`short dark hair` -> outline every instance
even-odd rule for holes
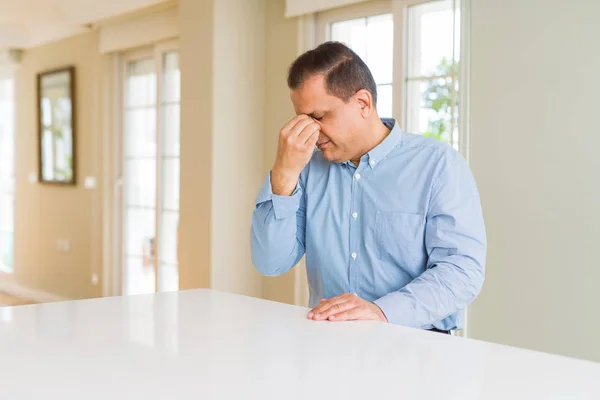
[[[288,72],[288,87],[293,90],[299,88],[308,79],[319,74],[324,75],[326,88],[329,93],[341,99],[345,102],[359,90],[366,89],[371,93],[374,105],[377,105],[377,88],[371,72],[363,60],[352,50],[341,42],[328,41],[315,48],[300,55],[291,65]]]

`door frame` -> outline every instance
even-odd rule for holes
[[[180,50],[178,38],[122,53],[113,55],[113,91],[117,94],[113,101],[112,113],[113,141],[112,145],[105,146],[112,150],[112,156],[105,159],[111,158],[112,164],[112,174],[108,172],[112,192],[112,210],[110,219],[112,223],[109,245],[110,250],[107,258],[111,261],[109,265],[105,261],[104,272],[105,282],[111,282],[105,285],[104,296],[120,296],[125,294],[125,287],[126,281],[124,268],[125,264],[125,187],[126,183],[124,175],[124,111],[125,81],[128,62],[150,58],[154,60],[156,79],[156,96],[155,100],[156,114],[156,142],[157,146],[156,161],[156,205],[154,253],[153,265],[155,274],[155,292],[159,291],[160,257],[160,235],[162,200],[161,162],[163,149],[162,138],[163,138],[161,101],[162,97],[163,77],[163,55],[168,52]]]

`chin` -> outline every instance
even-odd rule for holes
[[[339,155],[329,149],[324,149],[322,150],[321,150],[323,157],[329,161],[334,162],[343,162],[339,156]]]

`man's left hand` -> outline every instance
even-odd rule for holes
[[[307,316],[309,319],[317,321],[325,320],[336,321],[361,320],[372,320],[388,322],[386,317],[382,310],[375,304],[360,298],[356,294],[344,293],[344,294],[325,300],[321,300],[320,304],[309,312]]]

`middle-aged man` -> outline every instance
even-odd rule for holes
[[[381,119],[376,111],[377,95],[375,82],[366,64],[350,49],[341,43],[327,42],[297,58],[289,69],[288,84],[296,114],[280,131],[276,160],[257,197],[251,228],[251,248],[253,264],[264,275],[280,275],[291,269],[305,253],[310,296],[308,319],[337,321],[352,320],[376,320],[444,332],[462,328],[464,310],[480,292],[484,279],[486,248],[486,237],[479,196],[472,174],[462,156],[449,146],[426,137],[403,132],[394,119]]]

